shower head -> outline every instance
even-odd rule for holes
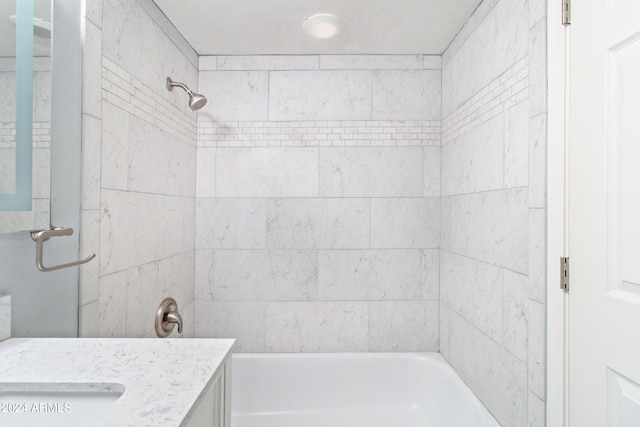
[[[167,76],[166,85],[168,90],[172,91],[174,86],[182,88],[188,94],[189,98],[189,106],[192,111],[195,111],[200,109],[206,105],[207,100],[205,96],[194,92],[189,89],[185,84],[178,82],[173,82],[171,78]]]

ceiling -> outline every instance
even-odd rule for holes
[[[200,55],[316,54],[441,54],[482,0],[182,0],[153,0]],[[322,41],[312,39],[303,32],[302,25],[304,18],[317,13],[330,13],[338,16],[344,23],[344,28],[337,38]]]

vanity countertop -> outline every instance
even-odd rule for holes
[[[62,382],[72,387],[78,384],[114,383],[124,385],[124,393],[106,412],[100,426],[180,426],[209,381],[221,368],[226,358],[230,357],[234,339],[150,339],[14,338],[0,343],[0,383],[56,383],[58,391]]]

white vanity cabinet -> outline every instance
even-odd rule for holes
[[[187,416],[186,420],[181,425],[185,427],[230,427],[231,411],[231,355],[229,355],[209,382]]]

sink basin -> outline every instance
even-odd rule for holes
[[[124,387],[119,384],[79,384],[57,383],[0,383],[0,424],[14,427],[51,426],[79,427],[86,426],[99,421],[105,412],[124,392]]]

